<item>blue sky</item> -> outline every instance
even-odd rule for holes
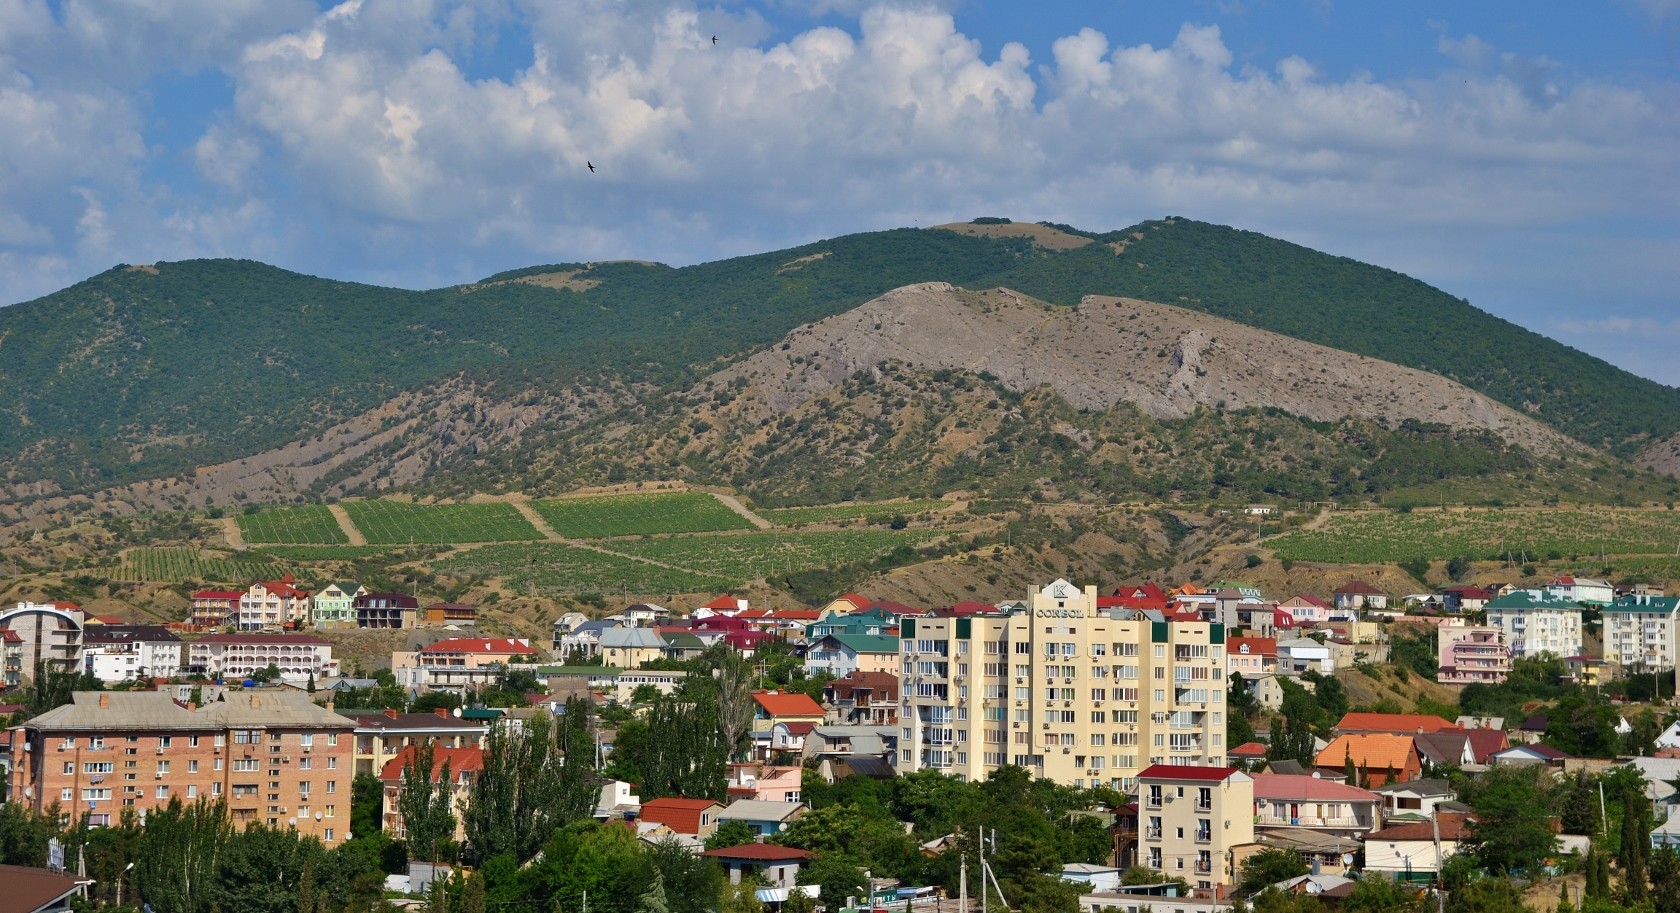
[[[0,0],[0,261],[0,303],[29,300],[117,264],[216,256],[246,257],[317,275],[423,289],[536,263],[632,257],[682,264],[783,247],[840,233],[997,215],[1108,230],[1169,213],[1248,228],[1410,273],[1488,310],[1665,383],[1680,384],[1680,307],[1680,0],[1573,3],[1106,2],[1102,3],[597,0],[426,2],[422,0]]]

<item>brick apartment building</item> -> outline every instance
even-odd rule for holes
[[[201,797],[226,800],[236,826],[260,822],[272,827],[294,827],[332,847],[349,836],[354,722],[313,704],[304,694],[276,689],[232,691],[196,710],[177,703],[168,692],[75,692],[73,701],[9,730],[15,764],[10,774],[10,798],[38,814],[54,811],[65,817],[87,813],[93,826],[110,825],[129,807],[143,814],[178,797],[187,803]]]

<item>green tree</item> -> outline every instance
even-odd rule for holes
[[[384,785],[375,774],[359,773],[353,778],[351,786],[351,833],[360,837],[382,832]]]
[[[1341,913],[1421,913],[1425,908],[1421,894],[1402,886],[1392,879],[1378,874],[1368,874],[1358,879],[1351,893],[1342,901]]]
[[[207,913],[215,909],[220,863],[233,834],[225,804],[202,798],[188,806],[178,798],[173,798],[167,806],[153,810],[148,816],[142,842],[142,851],[135,863],[134,880],[138,893],[157,909],[187,913]]]
[[[1466,556],[1456,556],[1448,560],[1446,567],[1446,571],[1450,579],[1454,581],[1462,581],[1471,569],[1471,562]]]
[[[457,819],[451,809],[452,799],[451,765],[447,759],[438,767],[435,763],[435,745],[431,739],[425,739],[414,751],[403,765],[397,803],[407,840],[412,852],[434,863],[443,858],[445,849],[453,840]]]
[[[1311,767],[1314,755],[1314,736],[1311,723],[1317,717],[1318,709],[1309,693],[1299,686],[1280,678],[1279,682],[1285,687],[1281,711],[1281,725],[1274,725],[1272,739],[1267,755],[1270,761],[1294,760]]]
[[[1482,864],[1495,873],[1506,874],[1521,870],[1532,870],[1557,852],[1558,840],[1550,827],[1549,813],[1552,784],[1550,773],[1540,766],[1494,766],[1471,784],[1468,800],[1475,810],[1476,828],[1467,843]]]
[[[591,816],[595,797],[591,783],[594,743],[586,702],[575,698],[567,702],[559,719],[539,710],[518,729],[500,724],[490,727],[483,766],[474,781],[464,819],[469,845],[475,858],[482,860],[506,853],[520,863],[530,860],[554,831],[569,822]]]
[[[1637,904],[1648,896],[1646,865],[1650,855],[1649,835],[1650,827],[1649,803],[1642,792],[1634,789],[1627,789],[1622,794],[1622,822],[1619,857],[1622,867],[1622,889],[1625,901]]]
[[[855,858],[844,853],[830,852],[818,856],[798,873],[797,882],[802,885],[816,884],[821,886],[820,901],[829,911],[838,911],[845,905],[848,898],[863,899],[867,892],[864,869]]]
[[[1531,909],[1523,903],[1522,895],[1510,881],[1502,878],[1486,878],[1472,882],[1448,894],[1445,904],[1445,913],[1531,913]]]
[[[1241,865],[1239,891],[1246,896],[1253,896],[1273,884],[1308,873],[1308,867],[1299,854],[1289,850],[1274,848],[1267,848],[1247,858]]]
[[[1651,851],[1649,870],[1652,888],[1651,895],[1654,901],[1654,913],[1680,913],[1680,852],[1671,846],[1665,846]]]
[[[738,819],[732,819],[720,825],[711,837],[707,838],[705,845],[707,850],[735,847],[756,842],[757,835],[749,825]]]
[[[664,883],[671,913],[707,913],[716,909],[727,881],[721,867],[708,858],[694,854],[673,837],[654,844],[646,853],[648,861],[660,874]]]

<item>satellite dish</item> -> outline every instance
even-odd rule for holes
[[[1353,854],[1349,853],[1344,853],[1341,857],[1341,861],[1344,866],[1348,866],[1352,864],[1354,860]]]
[[[457,718],[462,718],[462,708],[456,707],[453,711],[453,715]]]
[[[295,828],[297,824],[297,818],[294,817],[289,820],[290,825]]]
[[[323,813],[318,810],[315,814],[315,820],[318,821],[322,820]]]

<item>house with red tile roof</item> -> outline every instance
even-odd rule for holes
[[[1275,674],[1277,670],[1277,640],[1271,637],[1229,637],[1226,644],[1227,678],[1232,674],[1241,674],[1246,679],[1253,679],[1265,675]]]
[[[1141,611],[1150,610],[1165,612],[1168,606],[1168,594],[1157,584],[1152,580],[1137,584],[1123,584],[1118,587],[1107,597],[1099,597],[1098,604],[1099,608],[1112,607]]]
[[[430,779],[433,784],[441,783],[447,769],[451,808],[457,819],[455,840],[465,840],[464,811],[470,801],[473,783],[484,766],[484,751],[479,746],[466,747],[434,747]],[[419,751],[417,747],[405,747],[399,754],[386,762],[378,774],[384,788],[383,797],[382,829],[398,840],[407,839],[399,804],[404,770],[413,762]]]
[[[1413,735],[1401,735],[1384,732],[1361,732],[1338,736],[1316,755],[1314,763],[1319,767],[1337,770],[1344,769],[1350,759],[1361,784],[1372,788],[1395,782],[1407,782],[1421,776],[1421,758],[1416,748]]]
[[[749,609],[749,601],[742,597],[737,597],[726,594],[718,597],[703,605],[694,614],[697,618],[705,615],[720,614],[732,616]]]
[[[1363,712],[1348,712],[1338,723],[1334,730],[1339,734],[1372,732],[1404,734],[1429,733],[1458,728],[1455,724],[1437,716],[1425,714],[1398,714]]]
[[[1255,820],[1258,827],[1286,827],[1303,828],[1344,837],[1357,837],[1379,827],[1382,798],[1373,792],[1350,785],[1308,775],[1254,774]]]
[[[802,750],[804,738],[815,725],[823,722],[826,716],[823,708],[807,695],[797,692],[761,691],[753,694],[756,707],[752,730],[755,758],[766,761],[774,751],[798,751],[787,746],[797,743]],[[778,739],[783,747],[777,749]]]
[[[1194,889],[1212,890],[1235,884],[1238,878],[1230,863],[1231,848],[1254,842],[1254,779],[1236,768],[1155,764],[1143,769],[1137,777],[1139,816],[1138,863],[1173,877],[1184,877]]]
[[[718,817],[726,806],[712,800],[675,797],[664,797],[643,802],[638,815],[641,821],[663,825],[675,833],[704,840],[716,832],[719,822]]]

